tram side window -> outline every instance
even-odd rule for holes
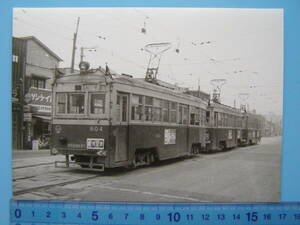
[[[68,108],[67,112],[71,114],[83,114],[84,112],[84,94],[69,94],[68,97],[68,105],[67,103]]]
[[[210,122],[210,112],[208,111],[206,111],[206,124],[209,124]]]
[[[105,95],[103,94],[91,94],[90,111],[90,113],[95,114],[104,114],[105,112]]]
[[[183,106],[181,105],[179,105],[178,121],[179,124],[182,124],[183,114]]]
[[[225,119],[226,117],[226,126],[229,127],[231,126],[231,115],[227,114],[226,115]]]
[[[200,110],[200,122],[201,126],[205,126],[206,121],[205,120],[206,115],[205,110],[201,109]]]
[[[201,115],[200,116],[201,110],[200,108],[196,108],[195,121],[195,125],[198,125],[199,127],[200,123],[200,119]]]
[[[171,102],[170,105],[171,105],[170,112],[170,122],[172,123],[176,123],[177,121],[177,103],[173,102]]]
[[[179,124],[188,124],[188,107],[183,105],[179,105]]]
[[[196,125],[196,116],[199,112],[199,109],[194,107],[191,107],[190,110],[190,124],[192,125]]]
[[[191,125],[195,125],[195,116],[196,114],[195,113],[191,113],[190,116],[190,123]]]
[[[153,98],[151,97],[146,96],[145,99],[145,120],[148,121],[152,121],[152,116],[153,102]]]
[[[56,94],[57,100],[57,113],[65,113],[66,111],[66,94],[62,93],[58,93]]]
[[[218,126],[223,126],[223,113],[219,113],[218,120]]]
[[[161,115],[162,113],[161,114],[162,108],[161,108],[162,106],[162,100],[155,98],[153,100],[153,121],[161,121]]]
[[[196,121],[196,125],[202,126],[201,120],[202,120],[201,116],[202,118],[202,109],[198,108],[197,107],[198,114],[197,112]]]
[[[169,102],[166,100],[162,100],[162,114],[163,122],[169,122]]]
[[[214,126],[217,127],[218,125],[218,119],[219,115],[218,117],[218,112],[214,112]]]
[[[217,120],[218,118],[217,125],[218,126],[222,126],[222,113],[218,113],[218,117]]]
[[[132,95],[131,117],[132,120],[142,120],[143,116],[143,96],[139,95]]]

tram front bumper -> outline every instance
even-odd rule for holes
[[[106,156],[106,152],[105,150],[89,149],[76,149],[62,148],[58,148],[57,150],[56,148],[57,154],[70,155],[74,155],[91,156]]]
[[[84,170],[100,171],[104,171],[105,165],[102,163],[89,163],[81,162],[79,163],[75,162],[71,162],[67,160],[65,161],[55,161],[55,167],[58,168],[74,168]],[[78,167],[79,166],[81,167]]]

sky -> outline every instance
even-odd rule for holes
[[[277,9],[230,9],[176,8],[37,8],[16,8],[13,12],[13,36],[17,37],[30,36],[35,36],[63,59],[59,67],[70,67],[71,62],[73,35],[76,29],[77,18],[80,17],[75,64],[76,69],[80,61],[80,48],[85,47],[84,60],[89,62],[92,68],[109,66],[114,72],[130,74],[140,78],[145,77],[150,54],[144,50],[145,44],[167,42],[171,44],[171,48],[162,54],[158,75],[158,79],[192,89],[198,89],[198,83],[201,90],[211,94],[213,87],[210,80],[219,79],[225,79],[226,83],[221,87],[221,103],[238,107],[241,102],[241,94],[247,94],[246,102],[251,110],[255,109],[257,113],[282,115],[283,65],[283,10]],[[140,31],[145,27],[146,33]]]

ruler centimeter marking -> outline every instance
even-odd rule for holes
[[[42,225],[57,224],[68,225],[81,224],[86,225],[99,224],[104,225],[108,224],[129,225],[167,225],[171,224],[198,225],[248,225],[252,224],[261,225],[300,225],[300,203],[272,203],[244,204],[224,203],[220,204],[184,203],[104,203],[82,202],[58,202],[36,201],[11,201],[11,225]]]

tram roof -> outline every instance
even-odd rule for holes
[[[117,83],[134,87],[145,88],[154,91],[158,92],[171,93],[183,97],[187,97],[192,100],[193,99],[197,101],[201,101],[206,102],[204,99],[187,93],[183,93],[188,90],[186,88],[182,88],[166,82],[158,80],[156,84],[148,82],[141,78],[133,78],[132,76],[124,74],[111,73],[111,76],[106,74],[104,68],[97,68],[99,69],[91,70],[83,74],[76,72],[71,74],[63,75],[55,81],[58,83],[91,83],[98,82]],[[208,101],[210,99],[207,99],[207,103]]]
[[[211,101],[213,102],[210,103],[210,107],[212,107],[220,110],[220,109],[225,112],[237,113],[241,114],[241,113],[240,109],[227,105],[220,103]]]

